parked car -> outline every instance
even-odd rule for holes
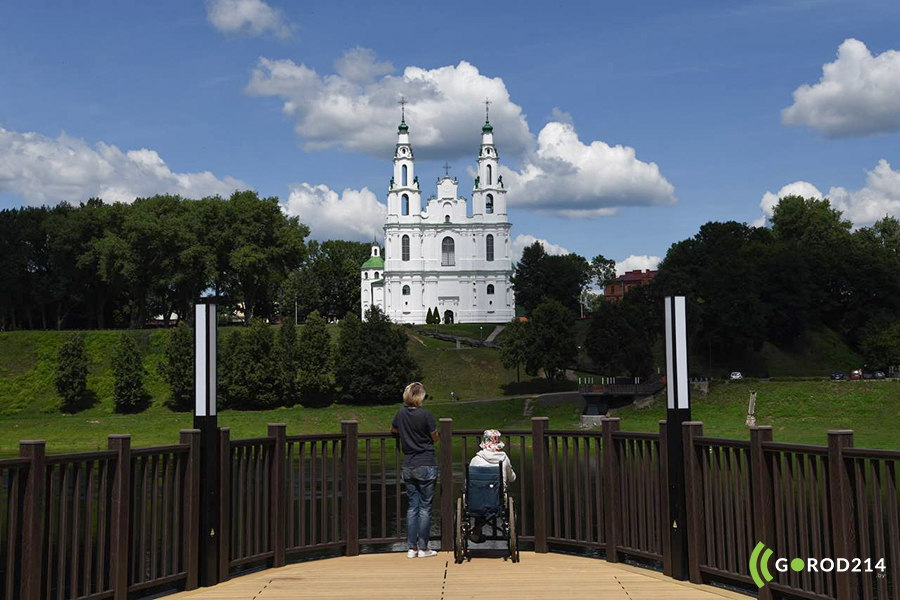
[[[885,379],[886,377],[885,373],[881,371],[876,371],[874,374],[875,379]]]
[[[873,373],[871,372],[863,372],[862,377],[862,379],[867,380],[874,379],[875,377]]]
[[[740,372],[735,371],[730,374],[730,379],[733,380],[739,380],[743,379],[742,373]]]
[[[834,380],[844,380],[846,377],[844,372],[840,371],[835,371],[831,373],[831,379]]]
[[[858,369],[855,369],[851,371],[849,379],[852,380],[858,380],[862,378],[862,371]]]

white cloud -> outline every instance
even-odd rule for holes
[[[857,227],[870,225],[887,215],[900,218],[900,170],[893,170],[888,162],[882,158],[872,171],[867,171],[866,185],[859,190],[849,191],[842,187],[832,187],[828,195],[833,206],[843,212],[843,216],[848,219]]]
[[[628,271],[637,270],[656,270],[661,259],[661,257],[649,255],[631,255],[621,261],[616,261],[616,274],[620,276]]]
[[[840,45],[836,61],[823,65],[823,75],[816,85],[802,85],[793,92],[794,104],[782,111],[782,120],[785,124],[809,126],[830,137],[859,136],[900,131],[900,52],[891,49],[874,57],[863,42],[850,38]]]
[[[512,102],[502,78],[489,78],[468,62],[432,69],[408,67],[396,75],[390,62],[379,62],[373,51],[356,46],[335,62],[335,73],[322,75],[307,65],[261,57],[245,89],[248,94],[283,98],[283,112],[292,119],[302,147],[308,151],[335,148],[359,152],[385,159],[391,157],[395,148],[400,96],[407,98],[406,117],[416,158],[441,159],[468,157],[474,162],[484,109],[481,103],[486,97],[492,101],[490,115],[500,155],[518,159],[519,169],[500,166],[512,206],[570,218],[594,218],[616,214],[620,207],[675,204],[674,188],[661,174],[658,165],[637,160],[634,148],[595,141],[585,144],[579,138],[570,115],[555,107],[550,122],[544,126],[535,140],[520,106]]]
[[[294,27],[281,11],[273,8],[261,0],[207,0],[207,17],[209,21],[215,28],[224,33],[242,33],[252,36],[259,36],[270,33],[280,38],[290,38]]]
[[[763,196],[759,205],[763,213],[761,217],[752,223],[754,227],[764,227],[769,219],[773,216],[775,207],[781,198],[793,195],[801,196],[805,198],[811,198],[822,199],[823,195],[813,184],[803,181],[797,181],[782,187],[777,194],[767,191]]]
[[[287,203],[282,205],[286,213],[292,216],[298,216],[301,222],[309,226],[312,238],[320,240],[333,239],[343,239],[370,242],[374,239],[382,239],[387,208],[385,204],[379,202],[375,194],[366,188],[361,190],[345,189],[340,196],[325,185],[314,185],[303,183],[292,188]]]
[[[789,195],[798,195],[820,199],[826,197],[830,200],[832,207],[842,211],[844,218],[850,220],[856,227],[869,226],[886,215],[900,217],[900,170],[893,170],[888,162],[882,158],[871,171],[867,171],[866,184],[861,189],[850,191],[843,187],[831,187],[827,195],[822,194],[813,184],[803,181],[794,182],[783,187],[777,194],[766,192],[759,203],[764,215],[753,224],[760,227],[770,218],[779,199]]]
[[[588,145],[581,142],[574,127],[569,123],[549,122],[538,135],[536,150],[525,159],[519,172],[501,166],[509,191],[509,205],[572,218],[594,218],[616,214],[621,206],[669,205],[677,202],[673,186],[663,177],[655,163],[646,163],[637,159],[633,148],[619,145],[611,146],[601,141],[594,141]]]
[[[99,142],[92,148],[85,141],[62,134],[56,140],[33,132],[19,133],[0,128],[0,192],[22,197],[30,204],[55,204],[61,201],[76,203],[98,196],[107,202],[132,202],[135,198],[162,193],[178,194],[190,198],[198,198],[216,194],[227,196],[237,189],[248,189],[247,184],[233,177],[218,178],[210,172],[182,173],[173,172],[161,157],[153,150],[143,149],[124,152],[117,147]]]
[[[295,121],[295,129],[304,150],[339,148],[359,152],[381,158],[392,157],[401,110],[397,103],[402,95],[406,100],[406,119],[417,158],[440,159],[475,156],[484,114],[483,100],[487,97],[491,100],[491,119],[500,151],[519,156],[532,147],[533,140],[521,108],[512,102],[503,80],[482,75],[475,66],[462,60],[458,65],[429,69],[408,66],[400,75],[393,75],[390,63],[378,62],[370,50],[356,47],[348,52],[335,63],[336,74],[321,75],[311,68],[291,61],[260,58],[245,91],[253,95],[278,97],[284,99],[283,112]]]
[[[564,255],[571,252],[562,246],[552,243],[545,239],[539,238],[526,234],[520,234],[510,241],[510,248],[511,256],[515,262],[520,260],[522,253],[526,247],[533,245],[536,242],[540,242],[547,254],[554,255]]]

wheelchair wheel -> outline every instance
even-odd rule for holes
[[[518,539],[513,497],[509,496],[508,501],[509,529],[509,553],[511,560],[515,563],[519,562]]]
[[[463,558],[465,554],[465,544],[463,527],[462,498],[457,499],[456,511],[454,515],[454,561],[458,564],[463,562]]]

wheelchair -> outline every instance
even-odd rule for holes
[[[496,467],[466,467],[466,475],[461,497],[457,499],[456,508],[454,515],[454,560],[457,564],[471,560],[469,537],[473,530],[473,519],[478,518],[485,521],[489,526],[490,534],[484,536],[483,541],[504,541],[508,551],[503,560],[519,561],[518,538],[514,500],[507,492],[503,479],[503,462]]]

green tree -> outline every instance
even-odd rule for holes
[[[868,363],[881,368],[900,365],[900,319],[896,319],[891,323],[881,327],[872,327],[862,344],[864,354]]]
[[[182,321],[170,333],[166,341],[163,361],[159,363],[159,370],[169,385],[171,394],[167,403],[170,408],[177,411],[187,411],[193,409],[194,399],[194,379],[195,343],[193,330]]]
[[[333,354],[331,344],[331,338],[324,319],[314,310],[307,318],[300,335],[296,376],[296,383],[298,391],[304,405],[311,406],[320,406],[327,403],[331,400],[333,391],[332,386]]]
[[[149,396],[144,388],[143,382],[145,371],[142,358],[137,345],[134,335],[123,332],[119,338],[112,361],[112,368],[114,379],[113,401],[116,412],[124,413],[135,412],[144,407]]]
[[[426,319],[426,324],[430,326],[433,322],[433,313],[431,308],[429,308],[427,312]]]
[[[242,338],[241,334],[235,329],[231,329],[220,335],[217,347],[217,408],[221,409],[241,406],[243,398],[238,395],[238,389],[235,385],[238,371],[235,361]]]
[[[233,244],[229,257],[228,268],[244,308],[245,324],[249,324],[260,308],[268,312],[267,301],[275,298],[287,273],[296,268],[302,263],[306,250],[304,240],[310,230],[295,217],[284,216],[276,197],[262,199],[253,191],[240,191],[234,193],[228,201],[231,216],[230,228]]]
[[[603,288],[609,282],[616,278],[616,261],[605,258],[603,255],[599,254],[591,260],[590,267],[590,275],[593,281],[598,287]]]
[[[270,327],[260,319],[254,319],[246,333],[236,337],[236,345],[228,360],[230,371],[228,378],[228,407],[264,410],[274,408],[280,404],[279,381],[280,372],[277,358],[274,351],[274,335]]]
[[[528,337],[527,324],[514,318],[506,327],[502,342],[499,349],[501,362],[505,369],[511,369],[515,367],[517,375],[517,383],[520,382],[520,367],[525,364],[528,353]]]
[[[283,405],[292,406],[299,401],[299,396],[297,384],[298,355],[297,330],[292,318],[282,318],[276,337],[275,353],[279,369],[279,386]]]
[[[516,304],[524,309],[529,315],[543,299],[556,300],[574,312],[578,312],[581,294],[592,279],[592,266],[582,257],[573,253],[565,255],[548,255],[539,241],[524,249],[521,260],[517,264],[511,281],[516,297]]]
[[[647,376],[652,372],[652,346],[654,341],[651,328],[647,327],[649,320],[648,315],[631,304],[630,299],[622,302],[599,302],[590,320],[585,346],[588,356],[601,371],[611,375]]]
[[[87,382],[88,358],[85,347],[84,337],[83,333],[71,333],[60,347],[57,354],[57,362],[54,380],[57,392],[61,398],[63,411],[74,411],[81,407],[87,396]]]
[[[343,397],[354,402],[377,403],[390,403],[398,401],[406,385],[419,377],[419,369],[408,350],[406,331],[394,324],[376,305],[365,312],[365,321],[361,322],[353,315],[349,315],[341,323],[335,372],[336,383],[341,389]]]
[[[563,304],[555,300],[545,300],[534,309],[528,323],[528,349],[525,362],[527,374],[535,376],[542,372],[552,388],[554,383],[565,378],[565,370],[575,362],[577,351],[573,327],[573,315]]]

